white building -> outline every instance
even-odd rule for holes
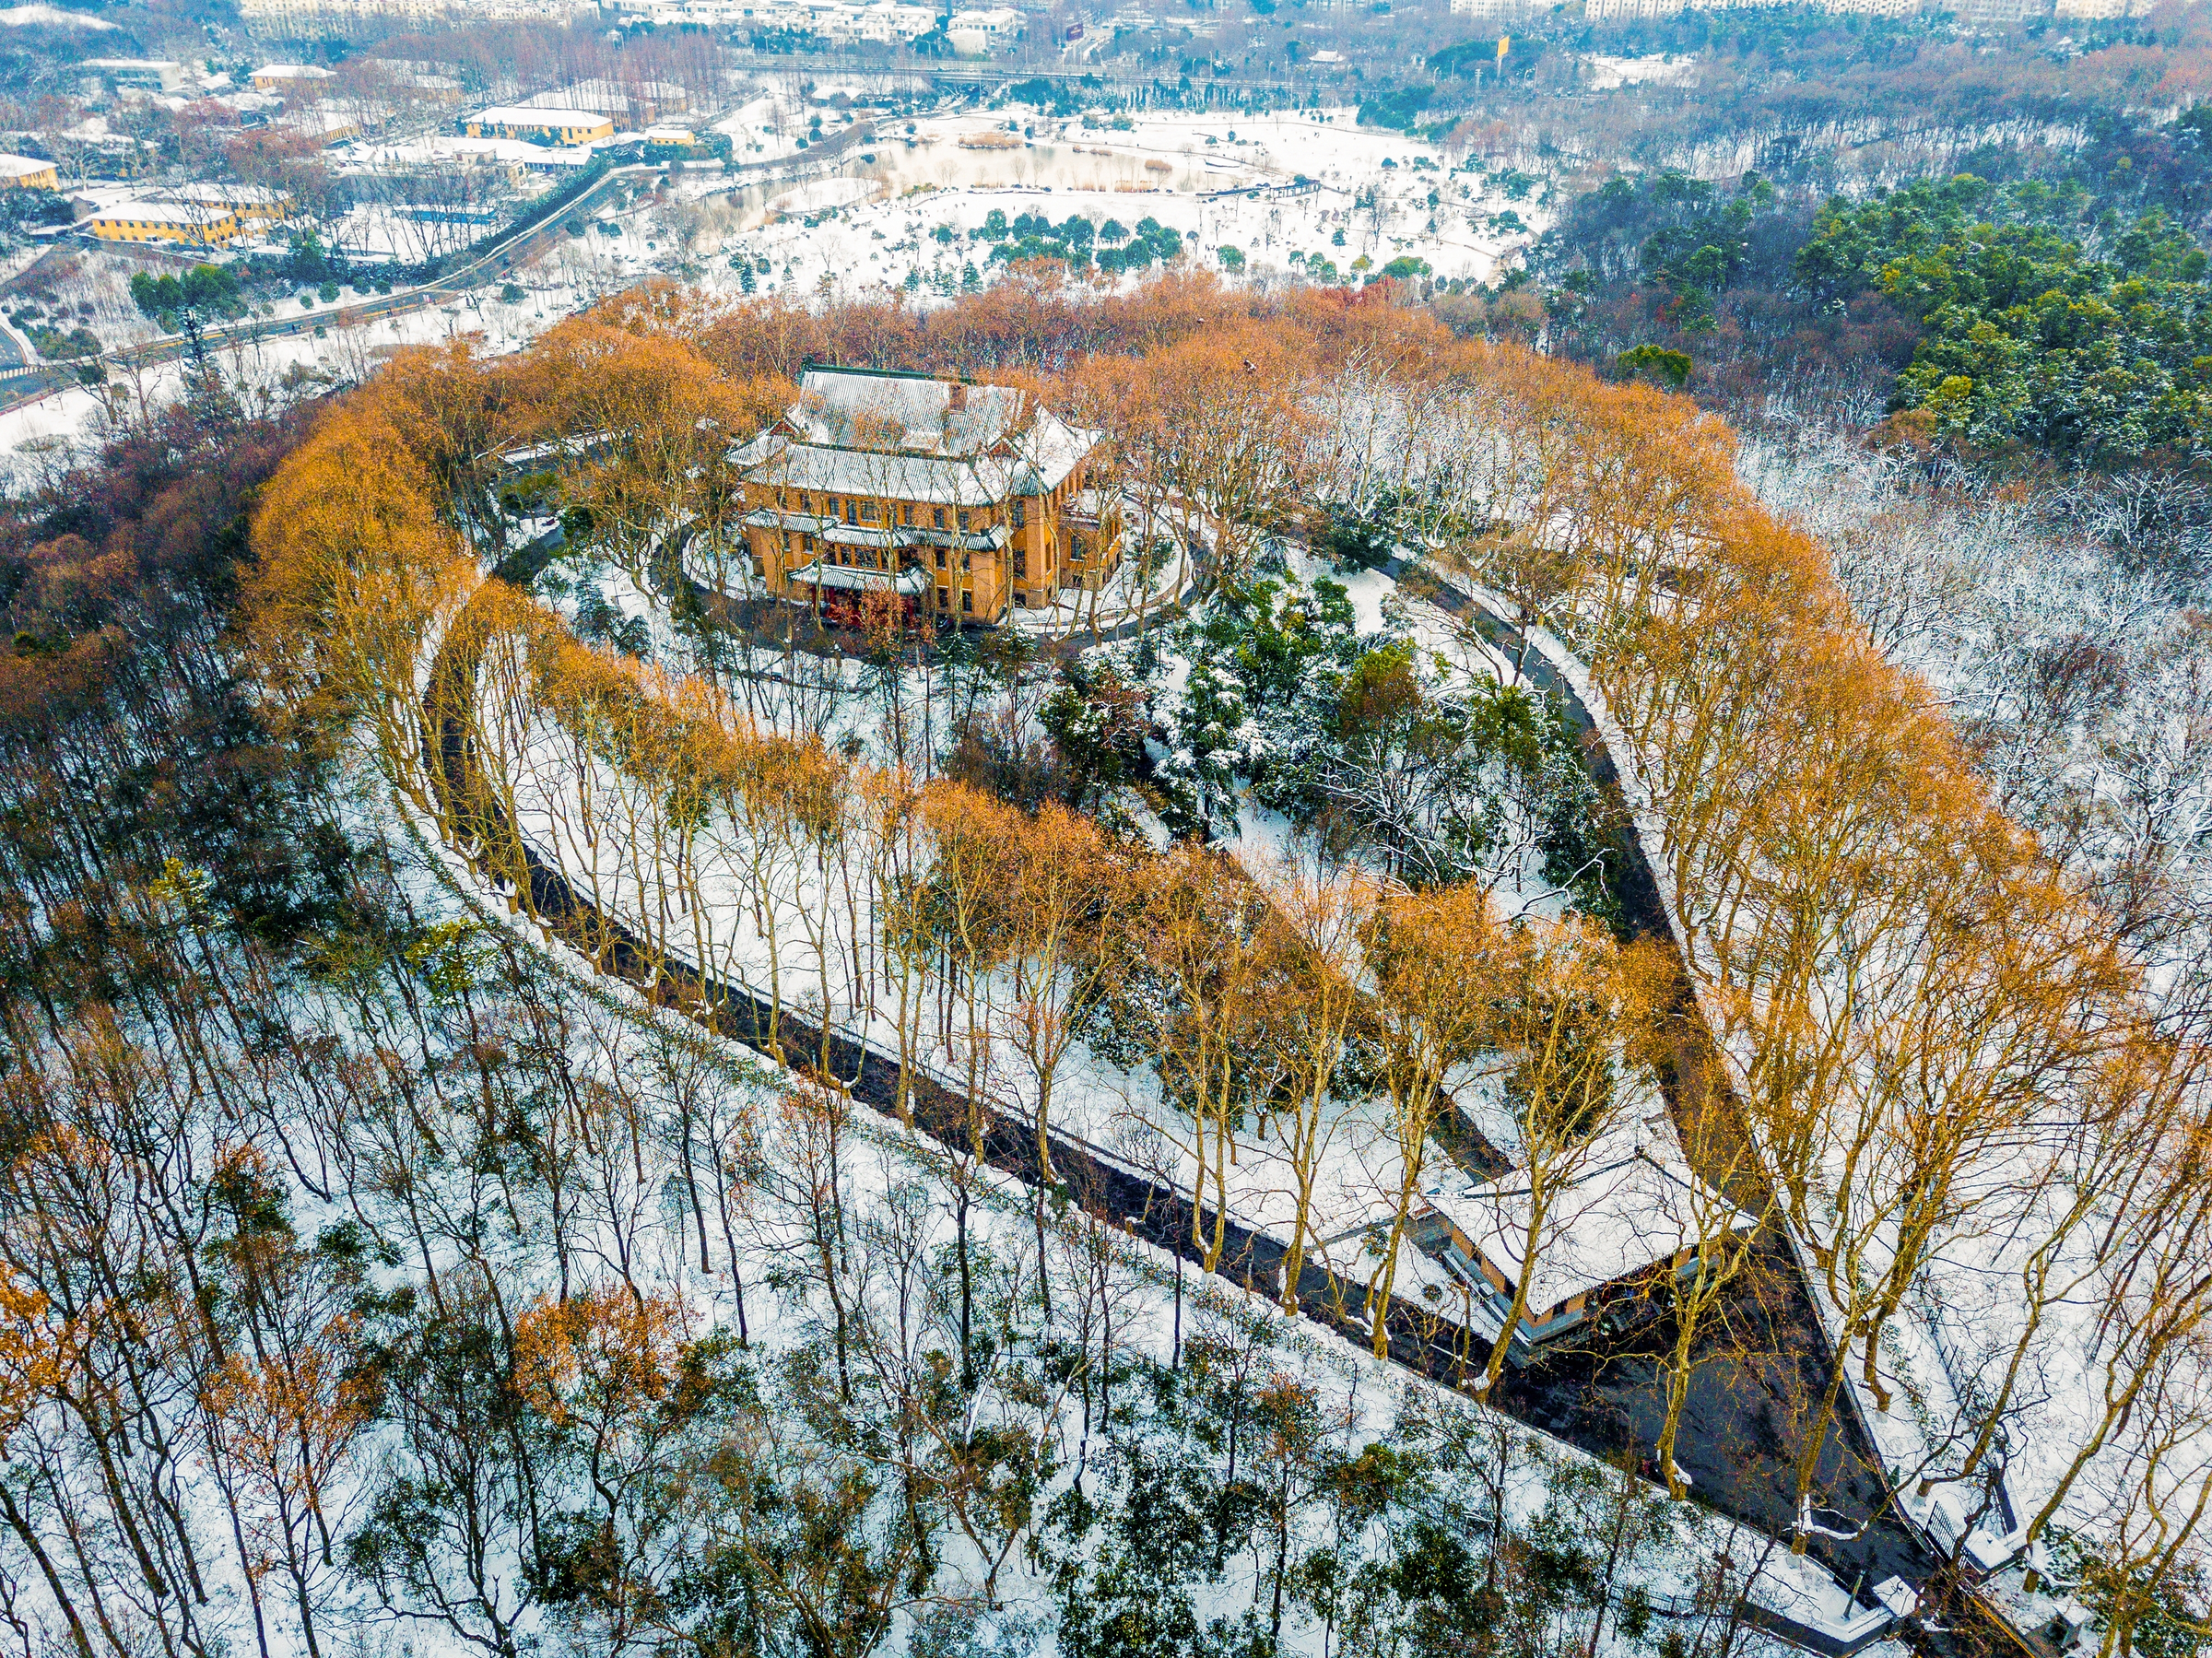
[[[956,52],[970,55],[986,55],[1013,43],[1026,32],[1025,15],[1010,7],[997,7],[985,10],[971,10],[953,13],[946,26],[947,38]]]
[[[177,90],[184,82],[183,65],[176,61],[120,58],[97,58],[84,61],[79,66],[111,80],[120,88],[169,92]]]
[[[473,138],[506,138],[570,146],[582,145],[614,136],[615,125],[608,117],[594,111],[552,105],[493,106],[462,119],[463,134]]]

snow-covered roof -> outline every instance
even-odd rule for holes
[[[971,461],[839,448],[784,441],[750,471],[756,481],[809,491],[971,507],[990,506],[1004,497]]]
[[[760,482],[805,490],[968,507],[991,506],[1017,497],[1041,495],[1060,487],[1100,440],[1100,433],[1071,426],[1014,388],[842,369],[810,368],[802,376],[800,400],[786,413],[784,431],[773,431],[732,453],[731,461]]]
[[[10,154],[0,154],[0,178],[18,178],[54,171],[55,163],[50,160]]]
[[[591,129],[609,124],[606,115],[579,109],[549,106],[541,107],[494,106],[468,117],[468,121],[487,124],[530,128]]]
[[[134,199],[99,211],[91,216],[92,222],[126,222],[177,225],[192,227],[214,227],[231,218],[227,209],[181,203]]]
[[[1718,1202],[1696,1179],[1680,1154],[1671,1125],[1664,1114],[1611,1132],[1590,1148],[1581,1175],[1553,1197],[1540,1234],[1528,1300],[1530,1312],[1540,1315],[1573,1297],[1670,1259],[1701,1241],[1698,1212]],[[1428,1200],[1511,1285],[1520,1276],[1527,1246],[1533,1197],[1524,1170],[1455,1193],[1431,1192]],[[1751,1218],[1731,1208],[1727,1224],[1732,1231],[1749,1229]]]
[[[175,187],[174,194],[179,199],[208,205],[236,208],[254,206],[280,207],[288,204],[288,198],[280,192],[269,187],[251,184],[193,182]]]
[[[251,77],[255,80],[285,80],[317,81],[335,78],[335,72],[319,66],[295,64],[276,63],[264,65],[253,71]]]
[[[933,582],[927,571],[914,568],[895,574],[880,570],[823,564],[818,561],[789,572],[787,580],[793,585],[816,586],[857,591],[888,588],[911,598],[927,591]]]
[[[795,430],[810,441],[869,449],[955,455],[978,453],[1018,429],[1029,408],[1026,397],[1016,388],[841,368],[810,367],[802,373],[799,401],[787,417]]]

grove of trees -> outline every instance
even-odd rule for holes
[[[1552,1453],[1488,1405],[1502,1361],[1477,1354],[1462,1398],[1316,1346],[1258,1300],[1184,1282],[1225,1259],[1242,1160],[1265,1148],[1292,1264],[1269,1288],[1286,1310],[1320,1286],[1388,1353],[1388,1316],[1422,1317],[1405,1235],[1464,1066],[1499,1064],[1531,1179],[1567,1179],[1633,1072],[1665,1074],[1678,1137],[1713,1186],[1787,1229],[1832,1356],[1790,1425],[1797,1499],[1818,1505],[1830,1421],[1867,1412],[1896,1493],[1959,1548],[2004,1477],[2117,1649],[2188,1619],[2204,1501],[2203,985],[2170,973],[1998,805],[1942,707],[1871,644],[1816,541],[1768,515],[1734,475],[1731,434],[1683,401],[1449,331],[1384,291],[1258,297],[1176,276],[1107,300],[1018,278],[948,310],[717,308],[664,289],[630,296],[512,360],[422,352],[279,431],[202,397],[8,527],[7,844],[0,1607],[30,1651],[334,1651],[374,1629],[484,1651],[986,1652],[1053,1630],[1066,1652],[1593,1651],[1606,1639],[1724,1654],[1760,1545],[1717,1533],[1653,1444],[1616,1469]],[[650,591],[692,547],[735,541],[722,450],[771,416],[806,358],[990,370],[1105,430],[1126,489],[1189,567],[1185,619],[1069,663],[966,676],[912,641],[830,712],[794,647],[595,648],[527,588],[503,450],[580,436],[557,486],[574,538]],[[1276,550],[1347,526],[1518,621],[1520,645],[1370,642]],[[1213,682],[1148,718],[1221,724],[1231,695],[1310,746],[1221,745],[1212,780],[1150,776],[1131,697],[1144,649],[1212,665]],[[1532,651],[1580,678],[1667,911],[1659,934],[1622,912],[1574,736],[1526,678]],[[1175,1256],[1140,1250],[1056,1147],[1079,1141],[1184,1201]],[[1676,1356],[1653,1372],[1671,1435],[1737,1257],[1720,1248],[1662,1296]],[[1388,1124],[1382,1239],[1333,1240],[1313,1224],[1357,1119]],[[1239,855],[1206,797],[1254,784],[1312,827],[1312,866]],[[1041,792],[954,756],[989,721],[1058,768]],[[892,1097],[872,1110],[834,1033],[868,1034],[896,1064]],[[896,700],[939,674],[975,719],[906,720]],[[1011,1123],[1051,1178],[1007,1185],[991,1135]],[[1166,851],[1130,828],[1131,795],[1188,811]],[[1096,1106],[1102,1052],[1133,1085],[1118,1111]],[[707,1033],[747,1019],[759,1061]]]

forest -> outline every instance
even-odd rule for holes
[[[1922,549],[1901,575],[1838,505],[1814,534],[1760,501],[1880,496],[1879,453],[1746,442],[1687,400],[1451,331],[1396,288],[1261,294],[1173,272],[1116,296],[1021,273],[942,310],[629,295],[512,357],[411,352],[362,388],[272,420],[247,417],[215,374],[6,521],[5,1142],[0,1168],[0,1618],[23,1652],[987,1653],[1745,1652],[1754,1600],[1922,1539],[1929,1622],[1981,1617],[1959,1567],[2010,1505],[2051,1597],[2077,1597],[2105,1652],[2185,1645],[2198,1618],[2206,1311],[2203,1003],[2185,768],[2145,769],[2134,795],[2006,762],[2034,711],[1990,700],[1973,723],[1932,694],[1928,613],[1975,617],[1956,522],[1895,497],[1882,544]],[[805,363],[933,369],[1013,386],[1102,434],[1152,597],[1123,625],[979,635],[715,599],[740,581],[742,501],[720,457],[787,407]],[[1564,1194],[1656,1111],[1712,1198],[1678,1217],[1697,1268],[1647,1276],[1562,1350],[1516,1362],[1417,1237],[1437,1183],[1500,1146],[1533,1193],[1508,1329],[1571,1241]],[[1778,1364],[1770,1333],[1814,1304],[1826,1344]],[[1772,1445],[1734,1443],[1725,1425],[1754,1398]],[[1771,1498],[1728,1485],[1727,1460],[1757,1458]]]
[[[1978,467],[2033,471],[2045,458],[2105,471],[2190,462],[2202,447],[2194,426],[2206,275],[2198,244],[2207,206],[2206,106],[2194,103],[2166,121],[2100,112],[2086,143],[2057,156],[2029,143],[1991,143],[1959,158],[1958,167],[1842,196],[1748,171],[1723,183],[1666,168],[1612,179],[1576,199],[1545,240],[1539,264],[1562,346],[1601,365],[1644,343],[1690,357],[1702,392],[1739,419],[1754,420],[1770,401],[1799,413],[1829,408],[1863,423],[1885,411],[1907,415],[1900,434],[1959,449]]]

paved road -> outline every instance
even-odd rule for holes
[[[1830,1351],[1786,1239],[1771,1231],[1759,1240],[1759,1270],[1712,1322],[1680,1433],[1677,1457],[1703,1499],[1773,1535],[1786,1535],[1794,1523],[1795,1467],[1804,1441],[1794,1426],[1827,1381]],[[1938,1562],[1916,1529],[1899,1520],[1879,1454],[1846,1389],[1837,1422],[1821,1446],[1814,1497],[1823,1526],[1860,1534],[1851,1540],[1817,1537],[1817,1552],[1849,1586],[1863,1576],[1865,1589],[1894,1574],[1917,1586],[1926,1582]],[[1663,1321],[1605,1351],[1558,1354],[1515,1377],[1538,1388],[1524,1406],[1530,1417],[1571,1440],[1610,1436],[1645,1454],[1656,1443],[1663,1395],[1656,1361],[1671,1326]],[[1420,584],[1437,606],[1470,622],[1515,660],[1540,691],[1559,697],[1583,736],[1591,770],[1608,799],[1620,801],[1620,776],[1588,707],[1540,652],[1524,650],[1519,629],[1475,596],[1423,566]],[[1709,1048],[1710,1041],[1654,877],[1632,823],[1620,834],[1616,887],[1630,931],[1667,942],[1677,970],[1673,998],[1682,1029]],[[1678,1119],[1682,1105],[1671,1068],[1661,1079]],[[1417,572],[1394,558],[1385,570],[1401,582]],[[1731,1326],[1740,1351],[1723,1351],[1718,1332]]]
[[[418,288],[281,318],[253,318],[205,330],[202,338],[207,350],[310,333],[319,328],[352,327],[453,301],[467,290],[528,264],[566,234],[564,224],[573,214],[588,210],[624,182],[662,173],[661,163],[640,163],[613,169],[543,222],[508,233],[462,266]],[[864,122],[805,151],[760,161],[734,163],[723,171],[739,176],[722,188],[735,189],[835,166],[851,150],[873,138],[873,127]],[[25,362],[20,348],[0,333],[0,411],[18,407],[79,382],[73,366]],[[191,348],[184,336],[170,336],[107,353],[108,363],[150,365],[178,359]]]
[[[1676,1452],[1700,1502],[1785,1545],[1795,1524],[1794,1477],[1804,1403],[1825,1382],[1829,1350],[1784,1241],[1760,1239],[1758,1271],[1708,1329]],[[474,780],[474,765],[460,722],[447,717],[425,735],[446,798],[476,846],[508,845],[526,873],[532,911],[606,970],[680,1005],[729,1039],[811,1070],[825,1054],[829,1069],[858,1101],[889,1111],[898,1095],[896,1058],[812,1025],[752,991],[661,959],[624,927],[591,909],[557,869],[514,836]],[[1663,1409],[1656,1358],[1671,1346],[1671,1326],[1661,1317],[1508,1370],[1497,1405],[1510,1415],[1602,1458],[1627,1452],[1648,1471]],[[1895,1518],[1879,1464],[1864,1429],[1849,1414],[1827,1432],[1817,1463],[1817,1517],[1827,1529],[1853,1536],[1813,1535],[1809,1552],[1861,1594],[1893,1574],[1918,1587],[1936,1577],[1940,1562],[1914,1531]],[[1088,1211],[1193,1261],[1189,1199],[1153,1183],[1085,1142],[1051,1135],[1053,1168]],[[1387,1314],[1394,1360],[1453,1386],[1482,1373],[1488,1348],[1401,1300]],[[1364,1288],[1308,1262],[1298,1288],[1303,1314],[1365,1346]],[[1219,1276],[1270,1296],[1279,1293],[1286,1252],[1277,1241],[1229,1220]],[[1033,1184],[1039,1176],[1033,1131],[1026,1122],[990,1115],[984,1136],[987,1160]],[[923,1076],[910,1092],[916,1122],[932,1134],[965,1137],[966,1104],[956,1091]],[[1638,926],[1665,925],[1650,876],[1631,839],[1624,884]],[[432,699],[474,681],[474,664],[451,656],[453,629],[431,672]],[[1978,1650],[1972,1639],[1921,1636],[1921,1643],[1951,1656]],[[1467,595],[1455,593],[1444,605],[1511,633]],[[1562,683],[1570,708],[1594,732],[1587,712]],[[1600,748],[1593,764],[1610,769]]]

